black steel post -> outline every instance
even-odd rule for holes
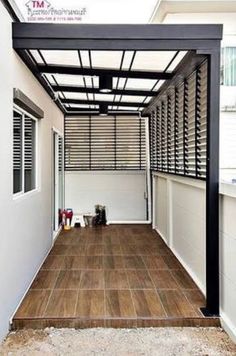
[[[207,120],[207,168],[206,191],[206,308],[202,309],[204,314],[209,316],[219,315],[219,95],[220,73],[220,48],[217,49],[209,55],[208,66],[208,97]]]

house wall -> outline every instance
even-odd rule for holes
[[[107,220],[111,222],[146,221],[146,200],[144,196],[146,189],[146,177],[145,172],[139,171],[111,171],[107,172],[101,171],[92,171],[90,172],[66,172],[65,177],[65,203],[66,207],[71,207],[76,212],[94,212],[94,208],[95,204],[101,204],[106,206]]]
[[[9,328],[9,321],[37,271],[52,245],[52,218],[51,214],[52,206],[52,127],[54,127],[63,133],[63,116],[38,82],[12,49],[11,18],[0,1],[0,22],[1,26],[0,37],[0,92],[1,112],[0,119],[1,123],[0,152],[0,224],[1,228],[0,247],[0,340],[5,336]],[[39,182],[37,190],[14,200],[12,191],[13,183],[13,119],[12,115],[13,105],[13,87],[19,88],[44,111],[45,116],[39,123]]]
[[[178,258],[197,284],[204,294],[206,287],[205,270],[206,263],[205,252],[205,182],[171,175],[155,173],[153,177],[153,226],[160,234],[164,240]],[[236,206],[236,186],[231,184],[221,184],[220,191],[220,296],[220,313],[223,326],[236,342],[236,277],[235,273],[236,269],[236,222],[235,218]]]

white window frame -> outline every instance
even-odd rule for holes
[[[16,193],[13,192],[13,199],[18,199],[16,198],[24,197],[38,191],[38,124],[39,120],[25,110],[21,108],[16,105],[13,106],[13,111],[15,111],[19,114],[22,115],[22,143],[21,147],[22,151],[22,160],[21,165],[22,163],[21,178],[21,191],[20,191]],[[24,140],[25,138],[25,131],[24,127],[25,117],[26,116],[34,120],[35,124],[35,186],[36,187],[31,190],[26,192],[24,191],[25,187],[24,167],[25,159],[25,154],[24,150],[25,144]]]

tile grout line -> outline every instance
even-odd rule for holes
[[[182,292],[183,295],[186,301],[190,306],[192,310],[193,310],[195,314],[197,314],[192,304],[187,298],[184,292],[185,289],[181,287],[179,282],[178,282],[177,278],[175,278],[174,274],[171,272],[170,272],[172,276],[176,282],[179,287],[180,290],[178,291]],[[195,289],[191,289],[189,290],[193,290]]]
[[[160,303],[166,316],[167,318],[168,316],[168,315],[163,303],[160,296],[158,292],[155,284],[153,280],[149,271],[149,269],[147,269],[148,273],[149,276],[155,288],[154,289],[158,299],[160,300]],[[144,263],[147,268],[147,266],[145,260],[144,259]]]
[[[80,286],[82,278],[82,269],[80,272],[80,277],[79,284],[77,292],[77,296],[74,310],[74,315],[73,313],[74,317],[76,316],[76,312],[79,298],[79,293],[81,289],[80,290]]]

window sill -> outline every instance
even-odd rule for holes
[[[36,188],[28,192],[24,193],[17,193],[13,195],[13,201],[17,201],[26,199],[35,195],[39,193],[39,188]]]

